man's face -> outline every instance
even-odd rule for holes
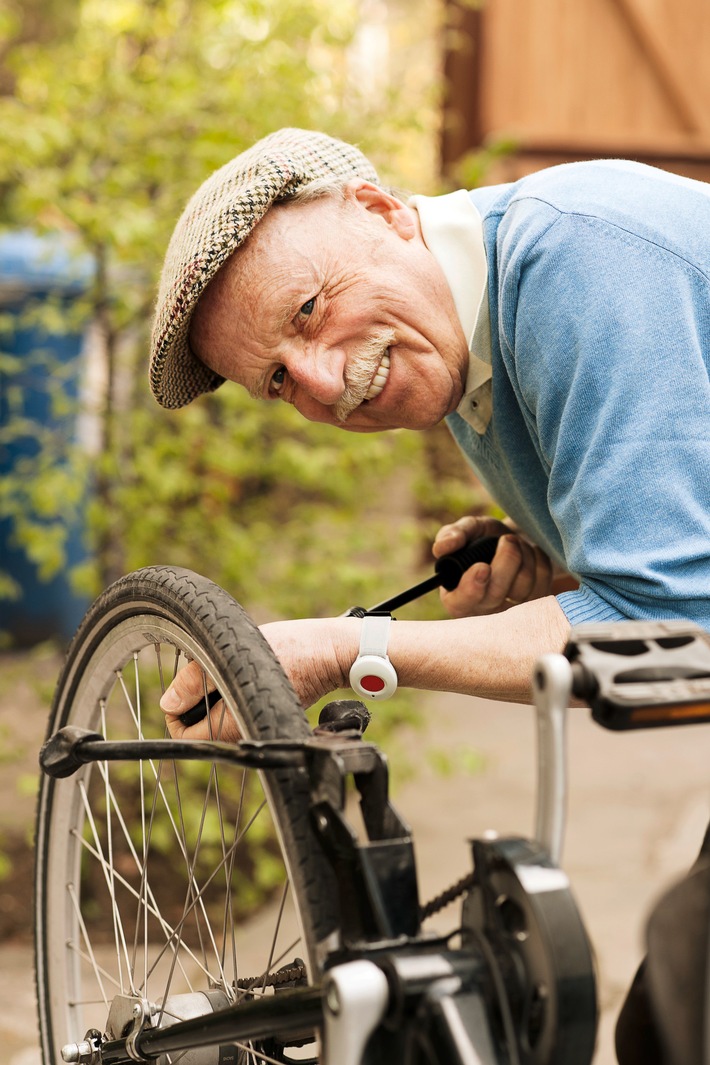
[[[373,185],[359,181],[350,184],[344,201],[328,196],[308,203],[274,206],[207,288],[195,311],[190,337],[192,349],[213,371],[246,387],[255,397],[289,401],[309,420],[330,423],[354,431],[431,427],[456,408],[463,392],[468,357],[467,346],[444,275],[421,238],[415,212]]]

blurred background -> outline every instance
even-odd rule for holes
[[[240,598],[285,615],[339,612],[344,602],[360,599],[402,562],[415,563],[441,520],[484,503],[442,432],[355,437],[301,424],[289,409],[265,410],[229,387],[176,414],[160,410],[150,397],[146,381],[147,341],[159,269],[170,232],[189,195],[210,172],[263,135],[285,124],[319,128],[359,144],[374,160],[385,182],[423,193],[513,178],[541,166],[595,156],[628,156],[702,179],[710,175],[710,67],[703,61],[710,28],[710,10],[699,0],[529,0],[342,0],[41,0],[1,0],[0,17],[0,633],[4,648],[31,647],[49,638],[67,641],[90,598],[119,575],[144,564],[167,561],[200,568],[209,556],[210,575]]]
[[[172,227],[190,194],[208,174],[263,135],[286,124],[319,129],[359,144],[388,184],[427,194],[514,178],[539,167],[583,158],[624,156],[706,180],[710,178],[710,6],[699,0],[309,0],[0,0],[0,764],[0,942],[27,937],[35,762],[61,654],[89,601],[114,578],[139,566],[169,562],[199,570],[229,590],[256,617],[329,615],[380,599],[412,582],[426,569],[431,538],[441,522],[490,506],[444,431],[355,436],[301,423],[287,405],[265,408],[229,386],[179,412],[163,412],[150,397],[147,382],[148,337],[159,270]],[[414,699],[391,711],[389,726],[418,717]],[[433,600],[417,608],[431,616],[439,609]]]

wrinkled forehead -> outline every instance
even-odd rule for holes
[[[274,204],[242,245],[229,259],[234,270],[244,272],[261,257],[270,256],[276,261],[280,255],[303,253],[312,247],[315,239],[332,236],[355,222],[357,211],[352,209],[349,202],[339,197],[329,195],[310,200],[292,202],[288,200]]]
[[[345,202],[330,195],[310,201],[294,203],[287,201],[272,206],[244,243],[230,257],[210,282],[199,300],[193,319],[191,334],[202,327],[204,317],[209,313],[218,313],[251,303],[254,293],[273,283],[290,288],[293,284],[306,280],[315,268],[315,249],[327,246],[336,251],[343,248],[343,238],[348,225],[348,214]]]
[[[260,287],[272,277],[283,282],[305,257],[304,245],[308,220],[297,213],[296,208],[285,208],[279,205],[272,207],[244,244],[233,253],[209,283],[199,301],[193,317],[193,330],[199,327],[205,315],[248,303],[253,289]]]
[[[314,248],[328,227],[329,209],[325,202],[316,201],[312,204],[273,206],[240,249],[235,251],[205,289],[193,314],[190,330],[190,345],[195,355],[215,371],[235,379],[235,366],[239,365],[243,351],[268,345],[281,331],[299,304],[308,298],[323,281],[325,258],[316,254]]]

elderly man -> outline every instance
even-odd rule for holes
[[[405,202],[380,184],[372,166],[357,149],[319,133],[285,129],[266,138],[213,175],[196,193],[177,226],[165,261],[154,334],[150,382],[157,400],[175,408],[230,379],[259,399],[291,402],[306,418],[357,432],[430,427],[444,419],[474,470],[521,532],[487,519],[465,518],[439,531],[433,553],[440,556],[483,534],[504,533],[491,565],[476,564],[444,599],[452,619],[380,626],[368,639],[402,685],[527,700],[533,662],[542,652],[562,650],[571,624],[593,620],[684,618],[710,628],[710,191],[704,185],[630,162],[592,162],[553,168],[508,184],[431,198],[416,195]],[[263,629],[305,705],[348,682],[365,623],[357,618],[280,622]],[[187,668],[162,702],[169,714],[181,713],[202,694]],[[579,587],[555,594],[553,568],[574,574]]]

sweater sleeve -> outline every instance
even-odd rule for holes
[[[507,268],[501,284],[504,359],[530,432],[549,477],[548,508],[559,531],[569,568],[582,579],[580,590],[559,595],[560,605],[572,623],[589,620],[685,618],[710,628],[710,386],[708,368],[710,345],[710,288],[706,274],[674,252],[596,217],[561,214]]]

